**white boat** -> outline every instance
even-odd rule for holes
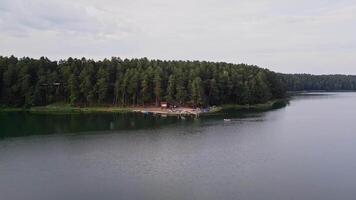
[[[230,122],[232,120],[230,119],[224,119],[225,122]]]

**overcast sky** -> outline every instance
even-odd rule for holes
[[[0,0],[0,54],[4,56],[14,55],[35,57],[46,56],[52,59],[72,57],[85,57],[97,59],[114,56],[118,56],[122,58],[143,57],[155,59],[206,60],[253,64],[279,72],[327,74],[332,73],[356,74],[356,0],[300,0],[296,1],[276,0],[117,0]]]

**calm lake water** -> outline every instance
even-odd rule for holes
[[[181,120],[173,117],[163,118],[133,114],[122,115],[108,114],[44,115],[20,113],[0,113],[0,200],[45,200],[138,199],[216,199],[277,200],[294,199],[299,200],[356,199],[356,93],[314,93],[294,96],[287,107],[263,113],[232,113],[222,116],[211,116],[196,120],[192,119]],[[226,117],[232,118],[231,122],[223,122]]]

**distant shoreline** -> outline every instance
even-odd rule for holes
[[[341,92],[339,93],[344,92],[342,93],[347,92],[356,92],[356,90],[300,90],[296,91],[287,91],[287,94],[300,93],[306,93],[321,92],[323,93],[332,92],[338,93]]]

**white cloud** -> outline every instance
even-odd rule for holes
[[[20,56],[48,56],[54,58],[59,58],[71,56],[85,56],[93,58],[99,58],[115,56],[128,57],[144,57],[167,59],[193,59],[255,64],[283,72],[342,73],[351,73],[356,74],[356,47],[356,0],[343,0],[335,2],[328,2],[320,0],[302,0],[293,2],[281,0],[257,0],[253,1],[243,0],[238,1],[230,0],[183,0],[179,1],[161,0],[74,0],[1,0],[0,5],[0,54],[5,55],[14,54]]]
[[[119,37],[129,33],[132,29],[128,23],[123,20],[120,20],[121,24],[117,23],[119,19],[112,17],[101,10],[89,5],[85,5],[70,1],[57,1],[35,0],[30,1],[20,0],[5,0],[0,3],[0,10],[3,10],[0,14],[1,20],[2,33],[8,32],[12,36],[38,34],[38,32],[54,32],[60,34],[74,34],[97,37],[119,38]]]

